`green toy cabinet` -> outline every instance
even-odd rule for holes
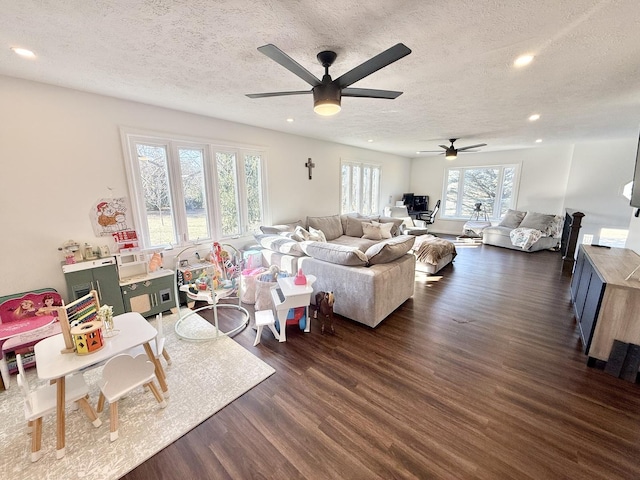
[[[119,283],[119,278],[116,263],[114,257],[108,257],[97,260],[81,262],[68,265],[63,263],[62,268],[64,273],[70,299],[71,302],[87,294],[92,290],[96,290],[98,294],[99,300],[101,305],[109,305],[113,307],[113,315],[123,314],[125,310]]]
[[[137,312],[146,317],[154,315],[169,310],[176,311],[175,286],[174,272],[170,270],[161,270],[161,271],[138,276],[126,279],[120,281],[120,285],[124,307],[127,312]]]

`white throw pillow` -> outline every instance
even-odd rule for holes
[[[381,223],[374,221],[370,222],[375,226],[379,226],[380,227],[381,237],[383,239],[388,239],[393,237],[392,233],[391,232],[394,225],[393,223]]]
[[[323,242],[327,242],[325,235],[322,230],[316,229],[310,226],[309,229],[309,237],[307,240]]]
[[[364,234],[361,238],[373,240],[381,240],[382,238],[381,229],[379,225],[368,224],[363,222],[362,225]]]

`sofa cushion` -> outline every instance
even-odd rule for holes
[[[302,250],[300,242],[294,240],[281,235],[267,234],[262,234],[258,235],[254,235],[259,244],[264,248],[277,252],[294,256],[304,256],[304,251]]]
[[[296,227],[303,225],[301,220],[291,223],[268,226],[260,226],[260,229],[263,234],[278,234],[284,232],[294,232]]]
[[[369,264],[382,264],[391,262],[403,256],[413,247],[416,237],[411,235],[400,235],[371,246],[365,253]]]
[[[538,230],[544,234],[548,234],[553,228],[556,221],[556,216],[549,214],[544,214],[533,212],[528,212],[524,218],[519,226],[521,228],[528,228]]]
[[[357,248],[364,253],[370,247],[375,244],[379,242],[379,240],[374,240],[366,239],[359,237],[352,237],[345,235],[333,240],[329,243],[340,245]]]
[[[518,228],[528,212],[517,211],[517,210],[508,209],[505,215],[502,219],[498,226],[501,226],[511,228]]]
[[[308,227],[312,227],[319,230],[322,230],[325,236],[327,241],[337,238],[343,234],[342,223],[339,215],[332,215],[334,216],[316,217],[307,217],[307,223]]]
[[[301,242],[302,249],[308,256],[331,263],[348,266],[363,266],[367,265],[367,258],[365,254],[356,248],[328,243],[316,242]]]
[[[362,222],[363,233],[362,238],[373,240],[382,240],[382,234],[381,230],[380,225],[374,225],[371,223]]]

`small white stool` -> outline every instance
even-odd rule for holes
[[[279,340],[279,335],[275,327],[275,319],[272,310],[264,310],[260,311],[255,311],[255,324],[257,328],[256,337],[254,342],[254,346],[260,343],[262,331],[264,326],[268,326],[273,333],[276,339]]]

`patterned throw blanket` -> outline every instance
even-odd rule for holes
[[[527,250],[536,242],[543,236],[543,232],[535,229],[525,228],[514,228],[510,233],[510,238],[513,245],[520,247],[524,250]]]
[[[455,246],[452,242],[428,234],[424,235],[418,236],[414,245],[414,251],[417,261],[434,265],[437,265],[440,260],[445,256],[451,253],[454,259],[457,254]]]

